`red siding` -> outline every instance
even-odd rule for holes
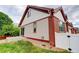
[[[54,17],[54,22],[55,32],[60,32],[59,26],[59,22],[60,22],[58,18]]]
[[[48,42],[50,41],[46,40],[35,38],[24,36],[25,37],[29,39],[40,41],[44,42]]]
[[[55,47],[55,35],[54,22],[54,18],[55,17],[51,16],[48,18],[49,30],[49,41],[51,49],[53,47]]]

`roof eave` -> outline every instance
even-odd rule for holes
[[[21,23],[22,25],[23,20],[25,17],[27,13],[27,12],[29,9],[30,8],[43,12],[49,14],[50,9],[51,10],[53,14],[54,9],[52,8],[53,9],[49,8],[41,7],[36,6],[28,5],[25,10],[22,17],[20,22],[18,26],[20,27]]]

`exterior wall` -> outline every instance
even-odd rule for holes
[[[68,29],[69,33],[72,33],[72,27],[68,26]]]
[[[54,13],[54,16],[58,18],[59,22],[64,22],[64,32],[67,32],[67,27],[64,19],[62,15],[61,11],[57,11],[59,12]],[[59,32],[58,25],[58,21],[56,19],[55,22],[56,23],[55,26],[55,32]]]
[[[35,34],[33,31],[33,23],[31,23],[27,25],[24,26],[25,30],[24,32],[24,36],[34,38],[46,40],[49,40],[49,34],[48,30],[49,32],[48,25],[48,18],[42,20],[40,20],[36,22],[37,24],[37,29],[36,27],[37,30]]]
[[[59,23],[60,21],[56,18],[54,16],[54,22],[55,26],[54,24],[55,28],[55,32],[60,32],[59,27]]]
[[[44,13],[33,9],[29,9],[31,14],[30,17],[27,18],[27,13],[23,21],[21,26],[25,25],[26,24],[30,23],[42,18],[49,16],[49,14]]]
[[[66,23],[64,23],[65,27],[64,28],[65,30],[63,31],[67,32],[67,27]]]
[[[64,22],[64,19],[61,13],[61,11],[57,11],[59,12],[54,13],[54,16],[58,18],[59,20]]]
[[[59,27],[60,23],[61,21],[62,23],[62,21],[55,17],[54,18],[55,29],[55,32],[59,32],[57,33],[61,32]],[[66,29],[66,25],[63,21],[64,25],[64,31],[62,32],[66,32],[67,28]]]
[[[76,34],[76,31],[73,27],[69,26],[68,25],[68,29],[69,33],[74,34]]]

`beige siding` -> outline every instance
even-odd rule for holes
[[[64,22],[64,19],[60,11],[56,12],[58,13],[54,13],[54,16],[58,18],[59,20]]]
[[[27,36],[28,37],[41,39],[48,40],[49,38],[48,25],[48,18],[38,21],[37,22],[37,32],[35,34],[33,31],[33,23],[29,24],[24,26],[25,29],[24,36]]]
[[[32,9],[30,11],[31,14],[30,17],[27,18],[27,15],[25,16],[24,21],[23,21],[21,26],[25,25],[26,24],[30,23],[39,19],[49,16],[50,15],[45,13]]]
[[[68,30],[70,34],[71,32],[72,27],[68,26]]]

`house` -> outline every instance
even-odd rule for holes
[[[26,8],[24,13],[19,24],[19,26],[21,29],[21,34],[20,32],[21,35],[30,39],[41,41],[45,42],[49,42],[50,46],[51,47],[55,47],[55,32],[59,33],[63,32],[61,33],[65,33],[68,32],[68,25],[67,18],[64,12],[62,7],[54,8],[56,9],[52,8],[49,8],[36,6],[28,5],[27,8]]]
[[[67,32],[68,32],[72,34],[76,34],[77,33],[77,29],[74,27],[72,23],[68,21],[68,18],[66,14],[66,21],[67,19],[66,23],[67,27]]]
[[[69,22],[68,19],[67,15],[65,13],[65,19],[67,20],[65,20],[67,32],[72,34],[76,34],[77,32],[76,28],[73,26],[72,22]]]
[[[78,33],[77,32],[76,28],[72,26],[74,25],[73,24],[68,22],[67,21],[68,25],[68,32],[74,34]]]
[[[78,28],[79,29],[78,27],[73,27],[73,30],[75,34],[78,34],[79,32]]]

